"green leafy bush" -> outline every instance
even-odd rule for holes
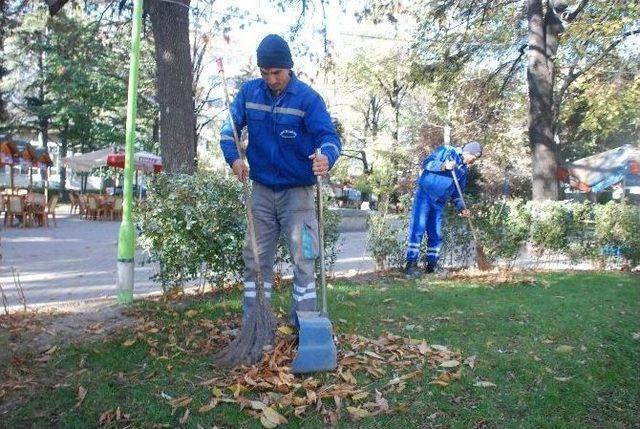
[[[572,221],[571,211],[566,203],[555,201],[547,201],[543,202],[529,202],[531,213],[531,232],[530,241],[539,255],[546,253],[553,253],[560,252],[567,248],[569,241],[569,236],[572,229],[571,225]]]
[[[400,268],[404,264],[405,252],[405,240],[408,223],[408,217],[405,215],[400,218],[388,216],[377,212],[371,215],[368,219],[367,249],[372,255],[376,262],[376,268],[379,270],[386,270],[392,268]]]
[[[218,285],[230,279],[239,277],[242,267],[242,249],[244,241],[245,221],[241,186],[235,178],[228,178],[218,173],[199,173],[195,175],[172,175],[160,174],[153,180],[148,190],[148,198],[136,208],[136,218],[140,233],[140,244],[151,254],[151,261],[158,262],[161,270],[155,277],[162,285],[165,291],[170,288],[183,286],[187,281],[201,277],[210,284]]]
[[[140,245],[149,252],[151,262],[159,262],[160,272],[153,278],[161,283],[164,291],[182,286],[188,281],[200,279],[211,285],[220,285],[227,281],[240,279],[243,267],[242,253],[246,228],[245,211],[241,185],[234,177],[226,177],[220,173],[202,172],[195,175],[158,175],[149,186],[147,199],[136,208],[136,220],[140,235]],[[329,266],[335,262],[339,249],[339,234],[340,214],[327,209],[325,200],[325,255]],[[289,254],[283,247],[278,253],[277,263],[289,262]]]
[[[595,207],[595,232],[594,241],[602,250],[598,256],[600,258],[609,254],[613,254],[610,256],[621,256],[629,260],[632,266],[640,264],[640,209],[636,206],[624,203],[610,202],[609,203]]]

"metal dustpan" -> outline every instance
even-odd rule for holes
[[[333,371],[337,366],[337,350],[334,340],[332,326],[327,313],[326,281],[325,274],[323,216],[321,194],[321,181],[319,176],[316,190],[318,209],[318,220],[320,267],[322,302],[322,311],[300,311],[296,313],[296,323],[298,327],[298,352],[292,364],[292,372],[296,374],[327,371]]]

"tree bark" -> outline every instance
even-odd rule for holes
[[[194,174],[196,153],[195,140],[195,121],[193,91],[193,72],[190,52],[189,31],[189,0],[175,0],[180,4],[151,0],[146,5],[151,20],[155,43],[155,54],[157,66],[157,84],[160,115],[160,146],[165,172]]]
[[[529,95],[529,139],[532,152],[532,191],[534,200],[556,200],[560,197],[556,174],[558,162],[557,157],[557,146],[554,139],[554,120],[553,95],[555,68],[554,63],[558,45],[558,36],[562,30],[562,25],[549,4],[544,9],[542,0],[527,0],[528,8],[529,38],[529,54],[527,76]]]
[[[8,73],[4,63],[4,42],[9,21],[7,15],[7,11],[10,3],[6,0],[0,0],[0,85],[4,78]],[[8,121],[8,116],[6,106],[4,99],[5,94],[0,90],[0,127]],[[1,84],[0,88],[2,88]]]
[[[62,159],[67,157],[68,151],[68,138],[69,124],[66,120],[60,134],[60,158]],[[59,171],[60,183],[60,190],[64,198],[66,198],[66,186],[67,170],[65,166],[61,166]]]

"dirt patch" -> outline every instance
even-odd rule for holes
[[[63,304],[53,308],[22,311],[0,316],[0,366],[13,357],[20,356],[30,353],[39,354],[55,345],[77,344],[101,340],[116,330],[131,326],[135,323],[135,318],[130,314],[128,309],[119,305],[112,300],[97,300],[78,303]]]

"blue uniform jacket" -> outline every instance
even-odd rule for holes
[[[290,82],[281,95],[274,99],[263,79],[255,79],[244,83],[229,108],[239,134],[246,125],[248,129],[247,157],[250,167],[250,178],[262,184],[276,189],[316,184],[316,178],[312,171],[312,161],[308,158],[318,148],[328,157],[330,169],[340,156],[341,144],[324,102],[320,95],[309,86],[301,81],[292,73]],[[229,118],[221,127],[220,145],[227,163],[231,166],[239,156],[233,138],[233,132]]]
[[[419,183],[435,203],[443,207],[449,199],[453,200],[457,211],[461,211],[464,208],[462,200],[456,189],[451,172],[442,170],[443,163],[448,160],[454,160],[456,163],[456,172],[462,191],[466,187],[468,168],[463,162],[461,150],[452,146],[446,145],[440,146],[423,161],[423,170],[419,180]]]

